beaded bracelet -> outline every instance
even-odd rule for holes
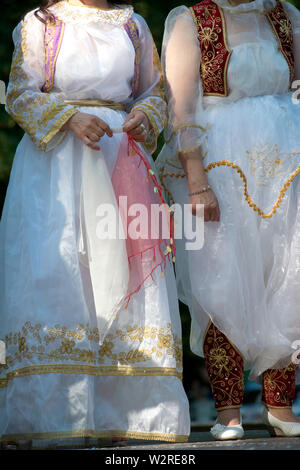
[[[195,192],[190,193],[189,196],[192,196],[201,194],[209,190],[210,189],[211,189],[210,185],[208,185],[199,190]]]

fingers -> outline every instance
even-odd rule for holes
[[[110,137],[114,136],[113,135],[113,133],[109,125],[105,122],[99,119],[97,119],[101,122],[99,124],[98,122],[98,127],[100,127],[100,129]]]
[[[147,132],[145,128],[140,126],[136,128],[132,131],[127,133],[133,138],[133,139],[139,142],[145,142],[147,138]]]
[[[191,201],[192,205],[192,212],[194,216],[198,216],[197,208],[197,204],[202,204],[204,207],[203,206],[204,211],[203,212],[204,222],[219,222],[220,220],[220,210],[218,202],[215,197],[212,201],[206,200],[207,196],[205,194],[203,197],[202,195],[202,201],[201,199],[197,201],[197,203],[195,201]]]
[[[100,146],[98,145],[89,138],[88,136],[84,136],[82,139],[83,142],[90,148],[94,150],[98,151],[100,150]]]
[[[123,131],[128,133],[136,129],[141,123],[141,118],[138,116],[131,114],[133,115],[128,115],[128,116],[124,123],[123,127]]]
[[[141,123],[140,117],[136,117],[138,118],[133,118],[128,121],[127,124],[123,125],[123,131],[128,133],[133,139],[139,142],[145,142],[147,138],[147,131],[145,126],[142,121]]]
[[[210,216],[209,221],[214,222],[219,222],[220,220],[220,211],[219,207],[217,203],[216,203],[210,207]]]
[[[113,133],[110,127],[107,123],[96,116],[94,116],[91,120],[91,122],[89,128],[93,130],[98,134],[99,134],[100,138],[105,134],[106,134],[110,137],[114,136],[113,135]]]
[[[93,142],[99,142],[99,140],[100,140],[102,136],[99,136],[99,133],[91,132],[90,132],[85,136],[87,137]]]

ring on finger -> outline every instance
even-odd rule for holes
[[[142,122],[139,127],[140,127],[141,130],[142,128],[142,132],[145,132],[146,130],[146,128],[144,124]]]

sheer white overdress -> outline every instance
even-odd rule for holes
[[[169,104],[169,123],[165,133],[166,143],[157,161],[160,176],[171,202],[183,204],[189,202],[187,181],[178,158],[178,153],[200,148],[209,183],[217,196],[221,212],[221,223],[206,222],[204,247],[197,251],[184,251],[184,241],[177,240],[176,273],[180,299],[189,306],[192,317],[191,346],[195,354],[202,355],[203,334],[210,319],[235,344],[244,356],[246,368],[252,369],[252,378],[258,380],[264,369],[288,366],[294,352],[293,343],[300,340],[300,316],[299,312],[300,294],[300,214],[299,195],[300,135],[298,127],[300,116],[300,105],[291,99],[289,67],[264,12],[275,5],[274,0],[257,0],[234,7],[226,0],[215,0],[224,12],[227,43],[232,53],[228,68],[228,81],[229,93],[227,97],[204,95],[200,75],[201,54],[196,25],[190,10],[184,6],[173,9],[167,18],[163,45],[162,58]],[[282,2],[293,26],[295,62],[294,80],[300,79],[300,13],[292,4]]]
[[[93,200],[94,206],[109,202],[115,206],[111,178],[122,135],[101,138],[101,152],[92,151],[70,132],[61,132],[60,128],[74,112],[74,106],[64,104],[65,100],[108,100],[125,104],[128,110],[141,108],[148,114],[157,135],[163,128],[164,103],[159,92],[161,74],[152,38],[145,21],[128,6],[107,11],[61,2],[52,9],[56,16],[65,22],[65,30],[56,66],[54,85],[49,94],[40,91],[45,79],[44,50],[44,25],[30,12],[14,31],[15,53],[7,99],[7,109],[26,132],[16,151],[1,223],[0,242],[1,301],[0,336],[7,346],[7,364],[0,366],[0,436],[11,438],[57,439],[83,437],[119,436],[176,441],[186,440],[189,433],[189,417],[188,402],[182,386],[181,329],[173,268],[168,262],[164,279],[159,268],[154,272],[153,279],[132,297],[127,309],[122,308],[117,314],[104,339],[100,341],[94,300],[108,302],[110,289],[98,291],[91,279],[89,248],[84,235],[95,213],[82,214],[80,201],[84,190]],[[96,259],[95,273],[99,284],[126,271],[121,257],[114,256],[115,246]],[[135,50],[123,26],[132,17],[139,29],[141,50],[140,83],[137,98],[132,97]],[[79,107],[80,111],[96,115],[115,128],[122,126],[127,112],[103,107]],[[97,177],[91,173],[82,175],[87,161],[97,163]],[[153,136],[146,146],[149,151],[154,151]]]

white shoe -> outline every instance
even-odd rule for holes
[[[300,422],[288,422],[282,421],[275,417],[265,408],[264,409],[262,416],[263,421],[271,435],[272,436],[282,436],[291,437],[300,436]]]
[[[241,423],[238,425],[226,426],[219,423],[217,423],[211,428],[210,432],[215,439],[218,440],[232,440],[241,439],[244,435],[244,430]]]

